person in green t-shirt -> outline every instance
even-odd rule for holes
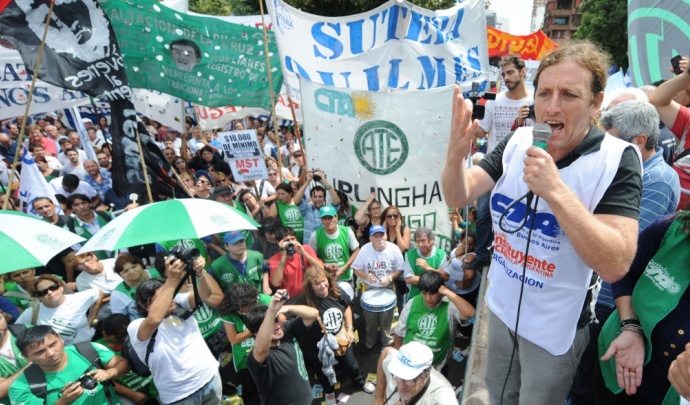
[[[34,405],[51,404],[101,405],[109,403],[108,397],[111,404],[121,404],[112,386],[103,382],[124,376],[129,370],[129,365],[125,359],[116,355],[109,349],[98,343],[90,343],[98,354],[103,369],[95,369],[91,362],[82,356],[74,346],[65,347],[63,340],[50,326],[40,325],[33,328],[28,329],[17,339],[16,344],[22,355],[39,368],[45,376],[47,395],[45,399],[39,398],[32,392],[25,372],[18,376],[9,388],[9,396],[12,404]],[[86,373],[99,383],[94,389],[87,389],[77,380]]]
[[[115,391],[120,397],[124,397],[136,404],[142,404],[158,396],[158,392],[156,388],[151,375],[145,378],[131,371],[115,381]],[[130,322],[128,316],[124,314],[113,313],[99,322],[96,335],[102,335],[99,337],[95,336],[93,341],[111,349],[115,354],[119,356],[127,336],[127,327]]]
[[[276,187],[277,198],[274,204],[270,206],[269,215],[273,217],[279,218],[284,227],[289,227],[294,230],[298,241],[303,242],[304,219],[297,206],[294,200],[294,192],[291,186],[287,184],[281,184]]]
[[[25,358],[21,356],[20,352],[16,345],[16,336],[10,332],[8,325],[4,317],[0,315],[0,347],[8,347],[10,351],[0,351],[0,404],[3,405],[9,404],[8,391],[9,387],[16,378],[21,374],[20,372],[28,363]]]
[[[317,254],[317,255],[324,263],[326,270],[333,275],[336,280],[352,281],[352,271],[350,267],[359,252],[359,244],[354,232],[351,228],[337,224],[337,213],[335,208],[330,205],[324,205],[319,210],[320,221],[324,225],[311,234],[309,241],[309,245]]]
[[[226,233],[224,237],[225,248],[228,252],[214,261],[209,272],[218,282],[222,290],[226,291],[231,284],[239,282],[252,284],[258,289],[262,288],[262,279],[264,264],[263,255],[259,252],[247,249],[247,241],[245,235],[242,231],[232,231]]]
[[[9,273],[10,279],[16,283],[14,287],[9,288],[3,295],[10,300],[19,310],[21,314],[31,303],[36,298],[33,298],[33,282],[36,277],[35,268],[27,268],[14,271]]]
[[[421,293],[417,285],[419,281],[419,277],[425,270],[438,271],[446,282],[450,276],[445,270],[441,269],[446,260],[446,253],[442,250],[434,247],[435,235],[431,228],[421,227],[414,232],[414,238],[417,249],[408,250],[405,254],[405,260],[403,272],[403,276],[409,287],[408,301]]]
[[[257,305],[268,305],[271,300],[271,296],[259,293],[255,285],[244,283],[234,283],[226,290],[224,298],[218,308],[224,325],[228,340],[232,345],[232,355],[235,375],[227,377],[234,383],[242,385],[242,398],[245,405],[260,405],[260,400],[257,387],[247,368],[247,355],[254,346],[254,336],[249,332],[244,323],[243,316]]]
[[[455,324],[470,325],[475,314],[475,308],[461,297],[445,287],[441,274],[435,271],[425,270],[419,278],[418,287],[422,293],[407,302],[402,311],[394,332],[394,347],[398,349],[404,344],[414,341],[419,342],[432,349],[434,355],[433,366],[447,376],[448,367],[444,367],[447,357],[452,353]]]

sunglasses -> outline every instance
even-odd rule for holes
[[[420,375],[411,380],[406,380],[394,375],[393,374],[393,378],[397,381],[399,381],[406,385],[410,386],[415,384],[422,379],[427,375],[428,371],[424,370]]]
[[[199,183],[206,184],[208,184],[210,183],[206,180],[200,179],[196,181]]]
[[[174,163],[177,165],[186,163],[185,161],[181,160],[177,161]]]
[[[34,296],[38,298],[39,298],[43,297],[47,295],[49,291],[53,291],[51,292],[57,291],[60,287],[60,285],[56,283],[43,290],[38,290],[34,292]]]
[[[400,216],[397,214],[389,214],[385,216],[387,217],[385,218],[391,218],[396,219]]]
[[[277,176],[277,173],[268,173],[269,176],[274,177],[272,176]]]

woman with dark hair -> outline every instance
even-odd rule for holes
[[[158,401],[154,399],[158,396],[158,392],[153,382],[153,376],[144,377],[140,376],[132,371],[114,381],[115,386],[115,390],[121,400],[125,398],[137,405],[151,405],[158,404]],[[92,340],[94,342],[99,343],[111,349],[116,355],[120,356],[127,336],[127,328],[130,322],[129,318],[123,314],[116,314],[114,313],[99,321],[96,327],[96,334]]]
[[[124,280],[111,292],[110,301],[111,312],[115,314],[123,314],[128,316],[131,321],[142,316],[135,310],[135,298],[136,290],[141,283],[151,278],[162,277],[155,268],[146,269],[141,259],[137,256],[127,253],[123,253],[118,256],[114,266],[114,272]]]
[[[36,164],[45,179],[47,183],[56,178],[60,176],[60,172],[49,167],[47,160],[43,156],[35,159]]]
[[[178,174],[185,173],[192,175],[194,174],[194,171],[188,166],[187,162],[184,158],[180,157],[177,157],[174,162],[174,167]]]
[[[298,242],[303,240],[304,219],[297,206],[294,200],[294,190],[289,184],[281,183],[276,188],[276,192],[277,198],[274,203],[269,209],[269,216],[271,216],[279,219],[283,226],[292,228],[295,232]]]
[[[27,325],[48,325],[54,328],[62,338],[66,345],[90,340],[93,335],[91,325],[99,310],[103,294],[100,290],[92,289],[72,294],[65,295],[65,284],[63,280],[53,274],[42,274],[33,281],[33,294],[41,303],[37,306],[30,306],[21,314],[15,323]],[[88,310],[89,316],[83,316]]]
[[[376,194],[372,191],[365,202],[356,212],[354,218],[358,226],[356,234],[361,247],[368,243],[369,243],[369,231],[372,225],[383,225],[383,219],[381,215],[382,209],[381,203],[375,198]]]
[[[98,125],[103,135],[104,139],[108,140],[111,138],[107,119],[105,116],[98,116]]]
[[[257,199],[253,192],[247,189],[244,189],[240,191],[237,199],[245,206],[247,210],[253,218],[257,221],[261,221],[263,218],[268,216],[269,209],[263,202]]]
[[[304,272],[303,293],[294,300],[294,305],[305,305],[318,309],[321,323],[328,333],[336,336],[341,346],[351,346],[354,342],[354,323],[350,297],[342,291],[336,283],[332,275],[328,274],[324,269],[316,266],[310,266]],[[319,351],[317,344],[324,335],[323,329],[313,326],[297,336],[307,366],[311,374],[316,374],[318,380],[324,390],[326,404],[336,404],[334,387],[322,370],[322,364],[318,356]],[[375,388],[373,384],[367,381],[358,364],[352,347],[347,347],[346,351],[340,355],[336,354],[337,366],[342,368],[347,375],[367,393],[373,393]]]
[[[218,308],[229,341],[232,346],[232,353],[234,369],[236,374],[235,378],[231,377],[228,379],[242,385],[242,398],[245,405],[261,404],[257,388],[247,368],[247,355],[254,346],[254,337],[244,324],[243,316],[257,305],[268,305],[271,300],[271,296],[259,293],[257,289],[250,284],[236,283],[230,285],[226,292],[223,300]]]
[[[404,224],[404,219],[397,206],[392,205],[384,209],[382,213],[383,224],[386,229],[387,239],[390,243],[396,244],[404,256],[410,247],[411,235],[410,228]],[[398,314],[402,309],[404,300],[404,296],[409,290],[402,274],[394,280],[397,302],[397,306]]]
[[[354,222],[354,218],[357,212],[357,208],[352,205],[351,204],[347,195],[339,190],[335,190],[340,200],[340,205],[339,203],[337,212],[338,216],[338,225],[349,226],[353,226],[353,231],[357,230],[356,222]]]
[[[223,160],[216,157],[213,150],[210,146],[206,145],[197,151],[197,155],[190,161],[188,163],[190,167],[196,171],[201,170],[205,170],[208,165],[211,164],[216,172],[222,172],[226,174],[231,172],[229,165]]]

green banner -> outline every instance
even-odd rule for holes
[[[100,4],[110,19],[123,55],[127,74],[131,87],[150,89],[170,94],[196,104],[211,107],[236,106],[271,108],[271,95],[278,93],[283,80],[277,47],[272,32],[268,32],[270,68],[266,62],[262,30],[230,23],[215,18],[195,16],[179,13],[152,0],[125,1],[121,0],[101,0]],[[273,76],[273,91],[269,91],[268,78],[269,68]]]

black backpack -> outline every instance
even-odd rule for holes
[[[131,343],[129,336],[126,337],[123,348],[122,349],[120,355],[127,360],[131,367],[131,371],[142,377],[147,377],[152,374],[148,365],[149,356],[153,350],[158,329],[156,329],[151,336],[148,344],[144,361],[140,359]]]
[[[46,379],[43,371],[37,364],[31,364],[23,371],[32,393],[35,396],[46,401],[48,392]],[[92,366],[98,369],[103,369],[103,366],[98,354],[92,343],[87,341],[74,344],[74,346],[80,354],[90,362]],[[108,387],[102,382],[106,393],[106,397],[110,400],[110,392]]]

